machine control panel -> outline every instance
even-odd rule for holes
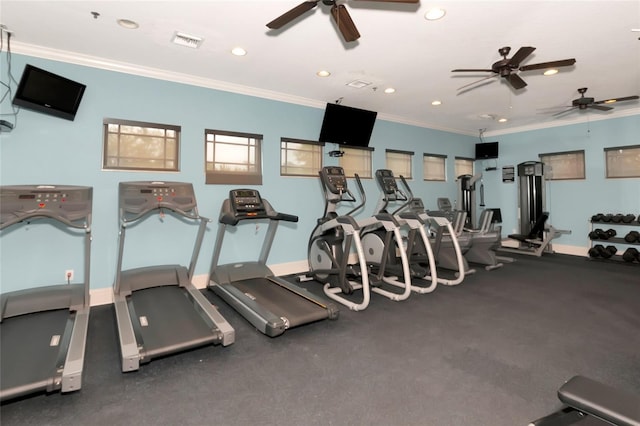
[[[1,216],[0,223],[4,224],[10,221],[14,222],[34,216],[47,216],[57,219],[66,220],[72,222],[90,217],[92,210],[92,187],[64,185],[17,185],[0,187],[0,204]]]
[[[177,182],[141,181],[134,182],[121,182],[119,185],[119,207],[124,212],[132,214],[140,214],[146,211],[154,209],[165,208],[187,212],[196,208],[196,201],[194,189],[191,183]]]
[[[325,166],[321,171],[320,175],[323,182],[325,186],[328,190],[334,194],[339,194],[343,193],[347,191],[347,182],[343,167],[333,166]]]
[[[397,193],[399,189],[395,178],[392,171],[387,169],[378,169],[375,174],[380,186],[386,195],[393,195]]]
[[[243,215],[250,216],[257,216],[265,214],[266,208],[258,191],[253,189],[236,189],[229,192],[229,199],[235,216]]]

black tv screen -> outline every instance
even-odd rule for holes
[[[498,149],[499,147],[498,142],[486,142],[484,143],[479,143],[475,145],[475,159],[479,160],[484,159],[494,159],[498,158]]]
[[[367,147],[369,143],[377,115],[377,112],[369,111],[333,103],[328,103],[326,107],[320,134],[319,139],[322,142],[335,143],[348,146]]]
[[[22,107],[69,120],[74,120],[86,86],[82,84],[44,70],[31,65],[27,64],[24,70],[12,104]]]

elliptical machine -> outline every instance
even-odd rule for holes
[[[430,222],[425,213],[421,215],[407,209],[413,198],[399,189],[393,171],[386,169],[380,169],[375,172],[375,176],[381,191],[379,200],[373,214],[388,213],[387,209],[391,203],[401,204],[391,213],[396,220],[406,231],[404,248],[407,254],[411,279],[411,291],[422,294],[434,291],[438,281],[435,257],[425,227]],[[386,273],[402,276],[403,272],[401,262],[394,248],[386,250],[387,259],[380,258],[385,246],[385,232],[383,228],[378,227],[366,231],[362,236],[362,242],[365,249],[365,256],[369,264],[381,264],[386,261]],[[408,186],[403,176],[399,176],[407,189]]]
[[[356,311],[366,309],[370,301],[370,291],[374,292],[395,301],[406,300],[411,293],[411,282],[407,256],[402,244],[402,237],[397,221],[389,213],[381,213],[372,217],[357,221],[351,216],[365,206],[366,196],[358,175],[355,178],[360,196],[360,202],[344,215],[338,215],[337,208],[341,202],[357,203],[357,199],[347,186],[347,180],[342,167],[326,166],[319,172],[325,199],[325,210],[311,234],[308,246],[309,277],[324,284],[324,292],[330,298]],[[387,259],[389,250],[393,245],[393,238],[397,243],[403,272],[404,282],[398,281],[397,277],[385,276],[386,264],[384,260],[377,265],[374,273],[366,260],[361,238],[362,229],[370,226],[383,227],[385,231],[385,246],[379,258]],[[358,290],[362,290],[362,301],[358,304],[342,296],[352,294]],[[400,294],[379,287],[383,282],[404,289]],[[350,265],[349,258],[354,246],[358,262]]]

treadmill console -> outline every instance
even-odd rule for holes
[[[14,186],[0,186],[0,223],[3,227],[32,217],[45,216],[59,220],[71,222],[85,219],[89,223],[92,210],[92,187],[63,185],[18,185]]]
[[[339,194],[347,192],[347,182],[343,167],[333,166],[326,166],[322,168],[320,174],[321,178],[324,185],[331,193],[335,194]]]
[[[245,216],[249,217],[256,216],[264,216],[266,213],[266,208],[258,191],[253,189],[236,189],[230,191],[229,198],[233,212],[235,217]]]
[[[167,208],[176,211],[188,212],[196,208],[197,204],[193,187],[191,183],[177,182],[137,181],[135,182],[121,182],[119,185],[119,207],[122,213],[126,213],[139,215],[146,212],[154,209]]]

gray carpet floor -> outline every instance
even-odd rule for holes
[[[370,425],[505,426],[523,425],[560,407],[555,391],[571,376],[581,374],[640,395],[640,266],[589,261],[583,258],[555,254],[537,258],[516,255],[517,261],[493,272],[480,269],[457,287],[439,286],[433,294],[411,296],[406,302],[393,302],[375,294],[367,311],[353,312],[341,307],[340,318],[292,329],[273,339],[260,333],[209,290],[204,293],[236,329],[236,342],[228,347],[210,346],[155,360],[133,373],[121,374],[115,324],[111,305],[92,308],[83,389],[73,394],[36,395],[0,406],[1,425]],[[311,282],[303,285],[321,294],[321,285]]]

